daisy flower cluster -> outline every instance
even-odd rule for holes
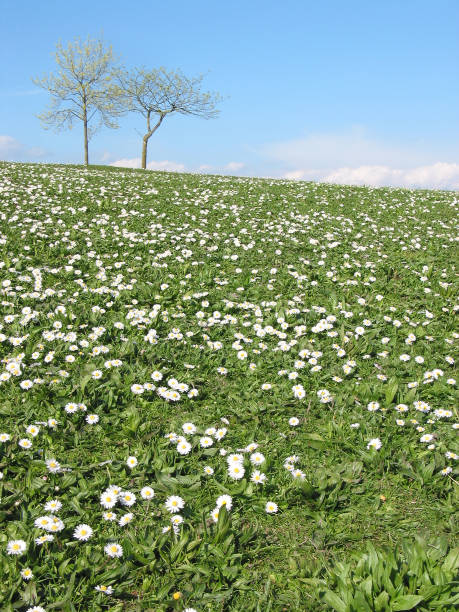
[[[37,611],[66,597],[70,575],[75,575],[75,608],[98,609],[117,596],[121,601],[146,592],[153,610],[171,598],[190,611],[200,598],[187,590],[197,574],[209,596],[217,598],[214,565],[224,561],[218,573],[228,594],[244,571],[233,563],[251,552],[242,535],[252,526],[260,543],[279,522],[301,523],[299,509],[324,513],[317,519],[325,531],[327,509],[345,507],[350,513],[357,486],[368,500],[371,481],[379,466],[403,499],[406,473],[417,470],[412,482],[431,480],[421,494],[444,500],[458,483],[457,298],[457,266],[452,253],[456,243],[457,197],[453,192],[420,192],[390,189],[377,190],[289,181],[172,174],[0,164],[0,461],[1,511],[7,524],[0,557],[6,578],[0,596],[20,608],[20,589],[11,595],[12,586],[26,580]]]

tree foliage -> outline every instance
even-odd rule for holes
[[[105,46],[102,40],[94,40],[89,37],[84,41],[78,38],[64,47],[61,42],[57,44],[55,57],[58,68],[55,73],[39,78],[34,78],[33,82],[50,93],[51,97],[50,107],[38,116],[45,128],[55,128],[57,132],[66,129],[72,129],[75,123],[79,121],[83,123],[85,155],[85,163],[88,164],[88,142],[92,135],[102,126],[113,128],[119,127],[114,119],[123,113],[120,96],[120,92],[114,81],[114,69],[116,63],[111,46]]]

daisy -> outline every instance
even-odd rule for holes
[[[204,473],[207,475],[213,475],[214,473],[214,469],[210,466],[205,466],[204,469]]]
[[[227,462],[229,466],[232,465],[242,464],[244,459],[243,455],[234,453],[235,454],[230,454],[227,458]]]
[[[192,447],[190,443],[185,440],[182,440],[177,446],[177,451],[182,455],[186,455],[190,452]]]
[[[37,436],[40,430],[40,428],[34,425],[29,425],[26,430],[27,434],[31,435],[33,437]]]
[[[46,466],[50,473],[56,473],[60,471],[61,467],[59,463],[54,459],[48,459],[46,462]]]
[[[220,508],[215,508],[211,513],[211,517],[215,523],[217,523],[219,518],[219,514]]]
[[[44,506],[44,510],[48,512],[58,512],[62,507],[62,503],[58,500],[52,500],[47,502]]]
[[[23,438],[24,439],[20,439],[18,443],[20,447],[24,448],[25,449],[29,449],[32,447],[32,443],[29,439]]]
[[[88,424],[94,424],[98,423],[99,419],[99,416],[95,414],[90,414],[86,416],[86,419],[85,419]]]
[[[33,578],[34,576],[32,570],[29,568],[24,568],[20,573],[22,578],[27,581]]]
[[[215,436],[216,440],[220,440],[224,438],[227,432],[227,429],[225,428],[221,428],[216,431]]]
[[[35,544],[39,546],[44,544],[46,542],[50,542],[54,540],[54,536],[49,534],[45,534],[45,535],[39,537],[35,539]]]
[[[185,502],[181,497],[172,495],[168,497],[165,502],[166,509],[171,513],[176,513],[184,507],[185,503]]]
[[[116,504],[117,500],[117,496],[114,494],[108,491],[105,492],[100,495],[100,503],[104,508],[108,509],[113,508]]]
[[[429,404],[423,401],[415,401],[413,404],[415,409],[418,411],[425,413],[427,413],[430,411],[430,407]]]
[[[278,509],[278,505],[274,502],[272,501],[268,501],[266,504],[265,509],[266,513],[270,514],[275,513],[277,513]]]
[[[192,423],[187,423],[189,422],[182,424],[182,429],[185,434],[194,434],[196,431],[196,426]]]
[[[123,553],[123,549],[122,546],[116,543],[108,543],[104,548],[105,553],[110,557],[114,558],[118,557],[122,557]]]
[[[231,510],[232,506],[232,500],[231,496],[227,495],[222,495],[217,498],[216,503],[216,507],[218,508],[222,508],[220,507],[225,506],[228,511]]]
[[[74,533],[73,535],[75,539],[82,541],[87,541],[93,534],[93,530],[89,525],[85,524],[80,524],[75,528]]]
[[[295,427],[298,425],[299,425],[299,419],[296,417],[291,417],[288,422],[290,426]]]
[[[375,450],[379,450],[381,448],[382,444],[380,439],[378,438],[374,438],[376,439],[371,439],[367,445],[367,449],[374,448]]]
[[[123,526],[131,522],[132,521],[134,516],[133,513],[128,513],[119,518],[118,525]]]
[[[132,394],[133,393],[139,395],[143,394],[145,390],[143,386],[144,385],[137,384],[133,384],[131,387]]]
[[[137,458],[134,456],[129,456],[126,461],[127,466],[132,469],[133,468],[137,466],[138,462]]]
[[[292,389],[294,397],[298,399],[303,399],[305,396],[305,392],[304,387],[300,384],[292,386]]]
[[[50,532],[58,532],[63,530],[65,526],[63,521],[59,519],[56,517],[52,516],[49,524],[45,529]]]
[[[303,472],[299,469],[293,469],[291,472],[293,478],[303,480],[305,479],[305,473]]]
[[[103,593],[107,595],[111,595],[113,593],[113,589],[112,586],[101,585],[97,585],[95,588],[96,591]]]
[[[148,500],[153,498],[155,494],[153,489],[151,487],[147,486],[146,486],[141,489],[140,494],[142,498]]]
[[[207,448],[213,445],[213,439],[207,436],[205,437],[201,437],[200,439],[200,443],[201,447],[206,448]]]
[[[265,460],[265,458],[263,454],[261,453],[257,453],[257,452],[250,455],[250,460],[253,466],[254,465],[261,465]]]
[[[116,518],[116,514],[110,511],[108,511],[103,513],[103,519],[107,521],[115,521],[117,517]]]
[[[252,474],[250,480],[255,483],[258,484],[263,484],[266,480],[266,475],[258,470],[254,470]]]
[[[22,540],[12,540],[7,543],[7,548],[6,550],[7,554],[12,555],[19,556],[23,554],[26,550],[27,546],[26,542]]]
[[[34,526],[38,528],[45,529],[51,524],[51,518],[48,516],[41,516],[36,518],[34,522]]]
[[[242,479],[245,473],[244,467],[240,464],[230,464],[228,468],[228,473],[231,479],[237,480]]]
[[[119,496],[121,504],[129,507],[135,504],[136,500],[136,498],[135,494],[129,491],[122,491]]]

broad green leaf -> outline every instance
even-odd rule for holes
[[[416,606],[423,600],[423,596],[419,595],[413,595],[409,594],[407,595],[403,595],[399,596],[391,603],[392,609],[395,612],[412,610]]]
[[[322,595],[322,599],[337,612],[348,612],[348,609],[346,605],[343,600],[338,597],[334,592],[328,590]]]

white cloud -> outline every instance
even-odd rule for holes
[[[350,129],[337,132],[313,133],[302,138],[267,144],[258,151],[268,162],[272,168],[278,167],[277,173],[285,178],[360,185],[453,189],[459,189],[459,164],[454,160],[459,160],[459,148],[455,146],[441,150],[433,146],[427,146],[420,135],[418,141],[407,144],[395,144],[381,141],[369,135],[363,126],[355,126]],[[448,156],[449,162],[437,161]]]
[[[441,189],[459,189],[459,164],[442,162],[437,162],[433,164],[406,169],[398,169],[383,165],[364,165],[356,167],[343,167],[332,170],[298,170],[284,173],[283,178],[302,180],[316,180],[322,182],[341,184],[379,186],[392,186],[412,188]]]
[[[19,141],[13,137],[8,135],[0,135],[0,158],[9,161],[16,161],[40,159],[46,155],[46,151],[40,147],[34,147],[28,148]]]
[[[223,166],[214,166],[207,164],[202,164],[194,168],[190,168],[181,163],[168,160],[161,161],[152,161],[147,164],[147,169],[152,170],[160,170],[174,172],[207,172],[211,170],[216,173],[220,173],[224,174],[228,172],[234,173],[244,168],[245,164],[241,162],[232,161]],[[129,168],[140,168],[141,164],[141,158],[122,158],[110,163],[111,166]]]
[[[424,166],[413,169],[405,174],[405,178],[406,182],[420,187],[431,187],[440,189],[444,188],[459,189],[459,164],[453,163],[438,162],[430,166]]]
[[[129,159],[125,158],[123,158],[110,163],[110,165],[115,167],[132,168],[140,168],[141,163],[141,159],[139,158],[133,158]]]
[[[293,171],[312,168],[330,169],[345,167],[374,166],[385,166],[403,168],[434,164],[440,158],[448,157],[459,158],[459,151],[457,147],[447,151],[443,148],[439,150],[433,146],[427,146],[420,136],[418,141],[407,144],[383,142],[374,137],[370,136],[365,128],[361,126],[355,126],[350,129],[335,132],[313,133],[301,138],[266,144],[257,151],[264,157],[286,166],[286,171]]]
[[[243,168],[244,167],[244,163],[240,162],[236,162],[232,161],[233,162],[230,162],[224,166],[223,170],[230,171],[237,171]]]
[[[171,161],[163,160],[165,161],[152,161],[147,164],[147,169],[152,170],[160,170],[172,172],[185,172],[186,168],[184,164],[179,163]]]
[[[10,136],[6,135],[0,135],[0,155],[3,157],[8,157],[17,153],[22,149],[22,145],[17,140]]]
[[[158,170],[174,172],[183,172],[187,169],[184,164],[179,163],[167,160],[161,161],[152,161],[147,164],[147,170]],[[110,164],[111,166],[129,168],[141,168],[141,158],[132,158],[130,159],[124,158],[113,162]]]
[[[110,152],[106,151],[103,153],[102,153],[98,159],[98,161],[100,161],[102,163],[108,162],[113,159],[113,155]]]

